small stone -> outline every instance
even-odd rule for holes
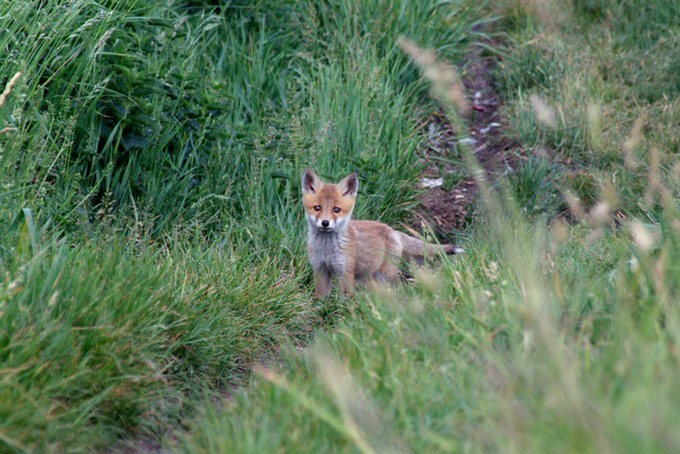
[[[427,188],[434,188],[439,187],[443,185],[443,178],[423,178],[421,181],[421,186]]]
[[[482,128],[480,131],[480,133],[484,135],[489,133],[493,128],[496,128],[500,126],[500,124],[495,122],[491,122],[486,128]]]

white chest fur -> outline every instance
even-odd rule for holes
[[[334,274],[341,274],[347,269],[347,261],[342,249],[346,240],[346,235],[344,231],[340,232],[320,232],[315,229],[309,229],[308,236],[309,256],[311,265],[316,272],[328,272]]]

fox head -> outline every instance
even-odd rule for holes
[[[311,230],[323,233],[329,233],[343,230],[349,221],[353,210],[358,189],[358,179],[355,173],[350,174],[337,184],[329,184],[322,182],[318,176],[312,171],[308,169],[303,173],[302,180],[303,203],[307,220]]]

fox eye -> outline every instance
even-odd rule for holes
[[[338,207],[334,207],[333,210],[334,213],[340,213],[341,211],[342,210]]]
[[[315,205],[313,208],[314,210],[318,212],[319,211],[321,211],[321,206],[319,205]]]

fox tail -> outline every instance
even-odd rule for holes
[[[397,232],[400,240],[403,246],[403,256],[406,258],[410,258],[421,259],[425,257],[433,257],[439,254],[454,255],[452,254],[464,253],[463,249],[457,246],[449,244],[445,244],[441,245],[428,243],[416,238],[400,232]]]

